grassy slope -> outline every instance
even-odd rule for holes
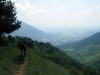
[[[70,75],[67,70],[62,67],[63,66],[57,65],[57,64],[43,58],[38,55],[39,54],[33,53],[35,52],[30,49],[28,49],[28,57],[27,61],[28,61],[25,72],[25,75],[67,75],[65,74]],[[20,64],[18,59],[19,59],[18,57],[20,53],[18,49],[13,47],[12,48],[10,47],[0,47],[0,75],[11,75],[13,71],[17,70],[19,68]]]
[[[78,75],[84,75],[79,69],[79,71],[77,70],[73,71],[73,68],[71,71],[71,67],[67,69],[63,68],[62,66],[55,63],[49,60],[43,58],[36,53],[35,53],[34,49],[28,49],[27,54],[27,64],[25,68],[25,72],[24,75],[77,75],[77,71],[81,73]],[[8,47],[0,47],[0,75],[12,75],[12,71],[13,72],[19,68],[20,64],[18,58],[20,53],[19,49],[15,47],[10,46]]]
[[[97,71],[97,73],[99,73],[100,75],[100,58],[99,60],[100,54],[100,44],[96,44],[98,45],[89,45],[83,48],[79,49],[75,51],[70,52],[69,55],[70,55],[84,64],[90,65],[91,67]]]
[[[18,68],[19,66],[18,57],[19,53],[18,49],[14,48],[15,47],[11,48],[10,46],[8,47],[1,47],[0,45],[0,75],[11,75],[11,74],[13,70]]]
[[[26,67],[25,74],[26,75],[70,75],[67,70],[62,67],[63,66],[57,65],[57,64],[43,58],[38,55],[39,54],[34,53],[34,51],[33,50],[29,50],[28,53],[28,63]]]

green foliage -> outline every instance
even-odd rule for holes
[[[65,74],[70,75],[72,74],[69,74],[69,71],[65,69],[61,66],[55,63],[50,61],[51,60],[47,60],[43,58],[37,54],[36,54],[35,50],[29,49],[27,55],[28,53],[28,61],[25,72],[25,75],[67,75]]]
[[[7,33],[8,34],[16,30],[16,29],[20,28],[20,26],[21,22],[17,20],[16,14],[16,10],[14,4],[14,2],[13,4],[11,0],[0,0],[0,38],[2,34]]]
[[[15,38],[10,35],[8,35],[8,40],[10,43],[14,43],[15,42]]]
[[[46,43],[35,41],[30,40],[32,39],[25,37],[26,41],[32,42],[34,46],[32,46],[30,50],[30,48],[27,49],[27,64],[25,70],[25,74],[23,75],[67,75],[65,74],[70,75],[97,75],[91,68],[91,67],[84,65],[83,65],[76,60],[75,60],[67,55],[59,49],[55,47],[49,43],[48,42]],[[13,71],[15,71],[20,66],[20,62],[18,56],[19,58],[20,50],[16,48],[17,47],[13,45],[9,45],[12,42],[8,41],[9,42],[8,45],[9,46],[3,47],[0,46],[0,75],[11,75]],[[17,41],[19,37],[16,37],[15,40],[15,41],[17,45]],[[12,36],[7,37],[10,39],[11,37]],[[35,49],[32,49],[33,48]]]
[[[27,40],[27,45],[29,48],[33,48],[34,44],[32,39],[27,37],[25,37],[26,42]]]
[[[87,38],[77,42],[71,44],[66,47],[68,48],[63,50],[67,53],[67,54],[71,56],[75,59],[79,60],[81,63],[91,66],[92,68],[93,69],[100,75],[100,64],[99,66],[100,61],[99,56],[100,58],[100,32],[98,32],[93,35]],[[70,51],[70,49],[73,49],[73,51]],[[66,50],[68,51],[65,51]]]
[[[14,70],[18,68],[19,64],[18,58],[19,54],[19,50],[13,47],[1,47],[0,45],[0,75],[11,75]]]
[[[90,44],[92,45],[88,45],[82,48],[74,50],[75,51],[67,52],[67,54],[71,56],[75,59],[79,60],[81,63],[91,66],[93,70],[94,69],[99,75],[100,73],[100,64],[99,66],[100,60],[99,61],[100,53],[100,44]]]
[[[7,37],[4,35],[3,34],[0,38],[0,46],[7,46],[8,42]]]
[[[82,74],[85,75],[83,74],[88,75],[96,75],[96,73],[91,69],[92,68],[85,65],[80,64],[77,60],[75,60],[68,56],[63,52],[59,49],[53,46],[49,43],[47,42],[48,43],[39,42],[35,42],[37,43],[33,43],[35,44],[34,49],[34,51],[35,49],[37,53],[41,56],[47,59],[52,60],[52,61],[57,63],[58,64],[63,66],[64,68],[69,69],[71,69],[69,70],[75,74],[76,75],[80,75]]]

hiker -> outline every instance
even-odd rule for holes
[[[21,55],[24,55],[25,59],[26,57],[26,49],[27,43],[25,39],[21,37],[19,41],[18,42],[18,46],[21,52]]]

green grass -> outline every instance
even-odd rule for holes
[[[10,46],[8,47],[1,47],[0,45],[0,75],[11,75],[13,71],[14,70],[18,68],[19,66],[18,58],[19,54],[19,50],[15,48]]]
[[[27,61],[28,61],[25,72],[25,75],[70,75],[66,69],[65,69],[61,66],[55,63],[45,59],[41,57],[32,50],[30,50],[32,49],[28,50],[28,57]]]
[[[59,65],[58,64],[54,62],[44,58],[37,54],[35,50],[33,49],[27,49],[27,63],[25,67],[25,70],[24,75],[84,75],[82,71],[76,69],[72,66],[65,69],[63,66]],[[18,70],[19,66],[20,68],[20,63],[19,59],[20,51],[18,48],[10,46],[5,47],[1,47],[0,45],[0,75],[12,75],[13,72],[17,70]]]
[[[25,68],[25,74],[23,75],[70,75],[69,72],[70,71],[68,71],[61,66],[55,63],[45,59],[41,57],[37,54],[31,49],[28,49],[27,54],[28,58],[27,56],[27,64]],[[18,69],[20,65],[19,58],[20,50],[18,48],[9,46],[10,47],[0,47],[0,75],[12,75],[13,72]]]

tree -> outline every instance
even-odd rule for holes
[[[0,0],[0,38],[1,36],[1,35],[6,33],[7,34],[8,34],[16,30],[21,27],[21,21],[17,20],[17,18],[16,13],[17,15],[16,9],[13,2],[10,0]]]

